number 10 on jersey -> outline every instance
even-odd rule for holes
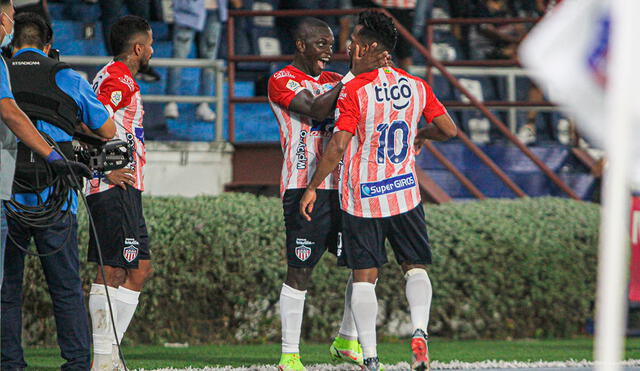
[[[408,144],[409,134],[409,128],[407,123],[401,120],[397,120],[388,125],[388,123],[378,124],[376,130],[380,132],[378,149],[377,152],[377,164],[384,164],[387,158],[391,163],[396,164],[402,163],[407,158],[409,146]]]

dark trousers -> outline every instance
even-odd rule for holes
[[[44,229],[27,228],[13,220],[8,220],[9,234],[20,246],[28,246],[30,240],[33,236],[38,253],[47,253],[64,245],[62,250],[50,256],[40,258],[49,290],[52,299],[57,331],[57,338],[62,357],[67,361],[60,369],[65,370],[90,370],[90,332],[79,270],[80,266],[77,239],[77,220],[75,215],[70,215],[54,226]],[[22,290],[25,253],[17,247],[11,239],[7,237],[4,279],[1,292],[1,349],[2,353],[1,370],[12,370],[26,367],[21,343],[22,321]]]
[[[141,17],[149,21],[150,15],[150,0],[100,0],[99,3],[102,15],[101,15],[105,47],[109,55],[113,55],[112,52],[110,42],[110,34],[111,26],[116,23],[119,18],[124,15],[122,11],[125,4],[130,14]]]

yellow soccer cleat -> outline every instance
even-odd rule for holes
[[[306,371],[306,368],[301,364],[300,357],[299,353],[282,353],[278,368],[279,371]]]
[[[363,353],[362,348],[358,340],[347,340],[338,336],[333,342],[330,347],[330,353],[332,361],[345,362],[355,364],[361,366],[363,365]]]

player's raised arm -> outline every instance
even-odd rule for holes
[[[301,91],[290,103],[289,110],[306,115],[317,120],[323,120],[332,116],[339,93],[344,85],[358,74],[370,71],[374,69],[388,65],[390,57],[388,51],[375,49],[375,42],[372,47],[361,50],[356,45],[351,71],[331,90],[323,94],[314,97],[310,91],[306,90]]]
[[[316,197],[315,192],[317,188],[328,175],[336,168],[343,157],[352,138],[356,133],[357,124],[360,119],[360,106],[357,94],[350,85],[342,89],[338,101],[337,106],[338,118],[335,131],[329,143],[303,196],[300,202],[300,214],[308,221],[310,221]]]

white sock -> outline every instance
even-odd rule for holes
[[[353,280],[351,274],[348,279],[345,291],[345,301],[343,317],[341,325],[338,334],[341,337],[347,340],[357,340],[358,334],[352,310],[351,310],[352,286]]]
[[[426,270],[422,269],[411,269],[405,274],[406,282],[406,296],[409,303],[412,324],[414,333],[418,328],[427,333],[427,328],[429,317],[432,294],[432,286]]]
[[[280,296],[280,307],[282,334],[282,353],[299,353],[299,346],[304,306],[306,291],[297,290],[285,284],[283,284]]]
[[[364,358],[377,357],[376,325],[376,321],[378,309],[378,304],[375,289],[375,285],[367,282],[354,282],[352,285],[352,293],[351,306],[357,329],[359,339],[363,349]]]
[[[116,325],[118,336],[118,342],[121,342],[126,331],[132,319],[138,304],[140,292],[131,290],[120,285],[117,292],[116,304],[118,316],[117,315]],[[116,344],[115,339],[112,344]]]
[[[94,355],[109,355],[110,361],[112,344],[115,339],[106,293],[104,285],[92,283],[89,299],[89,309],[92,322]],[[115,300],[117,295],[117,288],[112,287],[108,287],[110,301],[111,299],[114,320],[117,324],[117,312]]]

